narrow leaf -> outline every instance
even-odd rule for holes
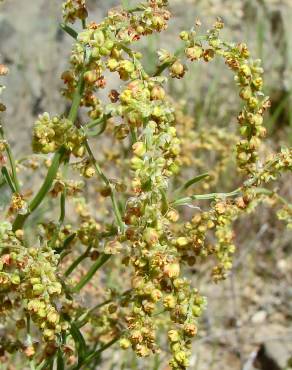
[[[87,348],[86,343],[82,334],[78,328],[74,323],[71,323],[71,327],[70,331],[71,335],[75,342],[78,354],[78,363],[80,363],[86,354],[87,352]]]
[[[13,183],[13,181],[6,167],[2,167],[1,171],[2,173],[2,175],[6,182],[9,186],[12,192],[15,193],[16,191],[16,189]]]
[[[187,189],[194,184],[199,182],[206,178],[208,178],[210,175],[208,173],[204,173],[202,174],[197,176],[188,181],[180,188],[179,187],[179,191],[183,191]]]
[[[63,23],[61,23],[60,26],[66,33],[75,39],[77,39],[78,34],[74,29],[67,25]]]
[[[65,370],[65,365],[64,358],[63,358],[61,350],[59,348],[57,358],[57,370]]]

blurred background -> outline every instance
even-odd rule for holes
[[[194,344],[191,370],[238,370],[276,370],[292,368],[292,259],[291,254],[292,234],[277,220],[271,209],[261,206],[257,213],[238,222],[236,226],[236,240],[239,247],[231,277],[219,285],[211,284],[203,270],[194,274],[194,283],[208,299],[208,308],[202,321],[200,336]],[[3,99],[8,107],[5,116],[6,131],[17,156],[30,154],[31,130],[36,117],[45,111],[55,114],[65,111],[67,102],[58,94],[62,86],[60,75],[66,67],[71,48],[71,39],[60,30],[61,12],[61,0],[5,0],[0,6],[0,61],[8,65],[10,73],[5,82],[7,86]],[[179,43],[178,32],[190,28],[198,17],[205,28],[210,27],[219,15],[225,22],[224,38],[229,41],[242,41],[247,43],[255,57],[262,59],[265,70],[265,93],[271,97],[272,108],[265,122],[268,131],[267,146],[278,151],[283,145],[292,146],[292,0],[170,0],[173,17],[166,32],[158,36],[151,36],[143,43],[144,61],[149,71],[157,61],[156,50],[163,47],[174,51]],[[188,78],[181,81],[170,81],[169,92],[175,99],[184,102],[189,115],[193,117],[196,127],[207,131],[219,127],[234,133],[236,126],[236,116],[240,108],[239,98],[230,73],[221,61],[214,61],[213,66],[193,63]],[[166,369],[163,356],[142,362],[130,354],[121,360],[119,352],[113,354],[104,368],[119,369]],[[120,0],[88,0],[90,19],[99,22],[110,7],[120,5]],[[292,200],[291,175],[279,182],[280,193],[288,200]],[[137,3],[130,0],[123,3],[128,7]],[[233,182],[232,174],[227,174],[226,182]]]

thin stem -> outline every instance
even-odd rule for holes
[[[89,256],[89,252],[91,248],[91,246],[89,246],[83,254],[82,254],[75,260],[73,262],[68,268],[65,272],[64,275],[67,277],[71,274],[80,263]]]
[[[60,215],[58,223],[58,225],[57,225],[53,236],[49,243],[50,248],[54,248],[58,237],[58,235],[64,222],[66,213],[66,186],[60,196]]]
[[[96,158],[95,158],[87,140],[85,142],[85,147],[98,175],[99,175],[106,186],[112,187],[110,182],[101,169],[97,162]],[[115,215],[116,221],[121,231],[124,232],[124,224],[122,218],[116,198],[112,188],[111,194],[111,198],[113,206],[114,213]]]
[[[92,312],[112,302],[112,299],[109,299],[105,301],[99,304],[98,304],[91,309],[86,312],[85,314],[81,315],[75,323],[76,325],[79,329],[83,327],[87,322],[88,317],[92,314]]]
[[[102,134],[105,130],[107,126],[107,121],[109,116],[110,118],[110,115],[104,115],[103,117],[102,115],[102,120],[97,124],[100,124],[100,129],[97,131],[87,131],[86,132],[85,127],[83,129],[85,133],[86,136],[92,136],[96,137]],[[86,126],[86,129],[88,129],[88,126]],[[90,126],[93,127],[95,126]]]
[[[78,318],[76,322],[77,327],[80,328],[86,324],[87,320],[88,317],[96,310],[110,303],[115,301],[115,298],[116,298],[116,301],[121,300],[123,297],[132,292],[132,289],[129,289],[127,290],[117,297],[111,298],[113,299],[109,299],[96,305],[90,309],[85,313],[78,317]]]
[[[228,193],[214,193],[199,195],[195,195],[188,197],[181,198],[173,202],[172,205],[175,206],[187,205],[188,204],[194,200],[215,200],[219,198],[223,198],[236,196],[240,194],[240,189],[236,189],[235,191]]]
[[[157,69],[153,76],[154,77],[160,76],[164,71],[165,70],[172,64],[171,62],[167,62],[165,63],[164,63],[157,67]]]
[[[105,264],[111,257],[113,255],[109,255],[103,254],[91,267],[87,273],[80,281],[72,290],[73,293],[78,293],[93,277],[99,268]]]
[[[112,116],[109,114],[107,115],[102,115],[102,116],[95,119],[86,124],[86,125],[83,127],[87,129],[92,128],[104,122],[104,120],[109,118]]]
[[[103,346],[98,350],[90,354],[82,361],[71,370],[77,370],[81,369],[82,366],[87,364],[91,362],[100,356],[102,352],[103,352],[114,344],[118,341],[120,337],[118,336]]]
[[[153,76],[156,77],[161,75],[164,71],[165,70],[169,67],[176,61],[177,57],[178,57],[184,52],[185,48],[184,46],[183,48],[179,48],[175,53],[173,58],[170,60],[158,66],[156,71]]]
[[[36,369],[39,370],[47,370],[51,367],[53,360],[54,362],[55,355],[52,356],[54,357],[51,357],[42,361],[37,367]]]
[[[83,70],[80,75],[76,90],[73,98],[71,107],[70,111],[68,115],[68,119],[72,121],[74,123],[77,117],[78,113],[78,111],[82,97],[82,96],[84,89],[84,70]]]
[[[66,187],[62,193],[61,192],[60,203],[60,213],[59,224],[62,225],[65,219],[66,211]]]

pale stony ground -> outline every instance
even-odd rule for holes
[[[191,370],[251,370],[255,369],[268,370],[287,369],[287,361],[292,355],[292,281],[291,236],[281,224],[277,222],[267,209],[262,208],[258,213],[261,223],[254,217],[237,224],[237,237],[240,247],[232,277],[224,283],[216,286],[208,283],[207,277],[199,277],[194,272],[194,282],[208,298],[209,306],[202,323],[203,329],[194,347]],[[58,29],[60,18],[60,0],[6,0],[0,7],[0,49],[1,61],[7,63],[11,72],[6,81],[7,89],[4,96],[8,107],[5,120],[11,142],[16,152],[24,155],[30,153],[30,141],[32,124],[39,113],[47,111],[53,114],[64,111],[65,103],[58,93],[61,83],[59,76],[66,67],[66,61],[70,51],[71,40]],[[267,72],[268,87],[275,98],[283,92],[289,92],[292,78],[292,39],[291,35],[292,1],[268,0],[266,8],[262,8],[260,0],[175,0],[170,1],[177,19],[170,23],[170,30],[162,43],[154,37],[148,45],[147,57],[150,62],[154,57],[153,51],[158,44],[173,48],[173,34],[187,25],[191,26],[195,18],[199,16],[204,23],[211,24],[217,15],[223,16],[227,25],[226,35],[231,39],[247,40],[256,54],[259,52],[263,58]],[[194,68],[194,77],[190,81],[191,86],[183,86],[189,95],[174,85],[172,90],[180,94],[182,98],[192,101],[198,99],[198,93],[203,96],[215,74],[201,74]],[[100,20],[109,6],[119,4],[114,0],[91,0],[91,19]],[[234,95],[230,96],[229,90],[225,89],[227,76],[223,74],[222,81],[218,81],[218,86],[223,87],[220,93],[222,102],[228,106],[217,113],[223,117],[234,100]],[[155,369],[152,361],[138,363],[134,366],[126,358],[123,369]],[[111,369],[119,369],[121,360],[116,352],[111,358]],[[253,20],[256,16],[263,20],[260,28]],[[267,14],[276,21],[273,27],[268,21]],[[280,133],[279,140],[286,143],[288,138]],[[288,183],[286,193],[291,198],[291,189]],[[224,66],[219,66],[215,72],[221,77],[220,72]],[[157,369],[166,369],[162,363]]]

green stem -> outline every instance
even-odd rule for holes
[[[165,70],[173,64],[180,55],[184,52],[185,48],[184,46],[183,48],[180,48],[175,52],[174,56],[175,57],[170,60],[158,66],[156,72],[154,73],[154,77],[160,76],[164,71]]]
[[[84,74],[84,70],[83,70],[80,75],[76,91],[73,97],[72,103],[70,111],[68,115],[68,119],[72,122],[74,123],[77,117],[78,113],[78,111],[82,97],[82,96],[84,89],[84,77],[83,79]]]
[[[195,195],[188,197],[181,198],[177,200],[172,203],[173,206],[177,206],[186,205],[190,203],[194,200],[215,200],[219,198],[223,198],[236,196],[240,194],[240,189],[238,189],[234,191],[229,193],[214,193],[199,195]]]
[[[53,356],[49,358],[44,360],[37,366],[37,370],[46,370],[50,369],[55,357],[55,355],[53,355]]]
[[[58,225],[56,225],[56,228],[53,236],[49,243],[49,245],[51,248],[55,248],[55,244],[57,240],[59,233],[64,222],[66,213],[66,186],[65,188],[61,194],[60,199],[60,215],[58,223]]]
[[[97,162],[96,158],[95,158],[87,140],[85,142],[85,146],[93,165],[94,165],[95,169],[97,173],[101,178],[107,187],[113,188],[112,187],[110,182],[101,169]],[[123,231],[124,233],[124,224],[122,218],[116,198],[114,193],[112,189],[111,194],[111,199],[116,220],[117,223],[122,233]]]
[[[61,192],[60,205],[60,213],[59,224],[62,225],[65,219],[66,211],[66,187],[62,193]]]
[[[120,337],[117,337],[115,338],[103,346],[98,350],[90,354],[82,361],[71,370],[78,370],[82,368],[82,366],[87,364],[91,362],[101,355],[102,351],[103,352],[110,347],[119,340]]]
[[[153,76],[154,77],[160,76],[164,71],[165,70],[172,64],[171,62],[167,62],[165,63],[164,63],[157,67],[157,69]]]
[[[107,121],[109,116],[110,118],[110,115],[104,115],[103,117],[102,115],[102,120],[97,124],[100,124],[100,127],[98,131],[96,130],[91,131],[89,130],[85,130],[85,128],[88,129],[88,126],[84,127],[83,129],[87,137],[92,136],[96,137],[102,134],[105,130],[107,126]],[[90,126],[93,127],[95,126]]]
[[[91,246],[89,246],[84,253],[79,256],[68,268],[65,272],[64,275],[67,277],[71,274],[80,263],[89,256],[89,252],[91,248]]]
[[[81,315],[75,323],[76,325],[79,329],[83,327],[87,322],[88,317],[96,310],[112,302],[112,299],[109,299],[105,301],[99,304],[98,304],[91,309],[86,312],[85,314]]]
[[[21,191],[19,182],[16,169],[16,163],[12,153],[11,149],[9,145],[6,146],[6,151],[8,156],[11,168],[12,173],[12,177],[17,193],[19,193],[19,195]]]
[[[103,254],[91,267],[87,273],[80,281],[72,290],[73,293],[78,293],[92,278],[100,267],[104,265],[111,257],[113,255],[109,255]]]
[[[76,322],[75,321],[76,325],[79,329],[87,323],[87,318],[96,310],[110,303],[115,301],[115,297],[114,297],[96,305],[80,316],[78,318]],[[116,296],[116,300],[120,300],[121,299],[126,295],[132,292],[132,289],[128,289],[130,290],[127,290],[117,297]]]
[[[86,125],[83,127],[87,129],[92,128],[102,123],[104,123],[105,120],[111,117],[111,115],[109,114],[107,115],[102,115],[102,116],[95,119],[86,124]]]

